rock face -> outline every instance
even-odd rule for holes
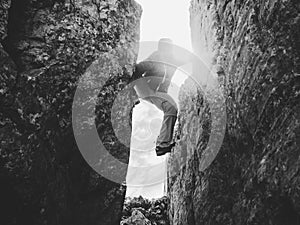
[[[134,224],[134,221],[137,221],[138,218],[143,218],[141,219],[142,223],[141,224],[147,223],[148,220],[150,225],[154,224],[157,225],[169,225],[168,216],[168,198],[165,196],[161,198],[149,200],[144,198],[141,196],[137,197],[132,198],[134,199],[128,198],[126,198],[123,209],[121,225],[129,225]]]
[[[220,83],[220,87],[226,98],[227,125],[223,144],[213,163],[205,171],[201,170],[201,157],[212,131],[211,109],[204,95],[200,92],[190,92],[188,81],[180,93],[180,114],[178,134],[180,141],[171,155],[168,167],[168,191],[170,199],[170,222],[175,225],[180,224],[196,225],[205,224],[247,225],[262,224],[275,225],[300,224],[300,159],[300,114],[300,79],[299,72],[300,66],[299,39],[300,10],[298,1],[243,1],[233,0],[225,1],[193,0],[190,10],[193,47],[196,53],[205,60],[208,65],[215,73]]]
[[[130,217],[127,219],[121,222],[121,225],[151,225],[151,222],[138,210],[134,210],[132,213],[131,217]]]
[[[102,96],[96,109],[98,121],[97,126],[100,138],[115,139],[110,120],[110,107],[132,71],[132,66],[135,62],[137,54],[135,43],[139,38],[139,21],[142,9],[134,1],[122,0],[73,1],[55,0],[39,1],[31,0],[5,0],[0,3],[1,18],[0,23],[0,63],[0,116],[1,162],[0,171],[1,183],[0,192],[2,215],[0,224],[43,224],[54,225],[79,224],[116,225],[120,222],[126,187],[108,180],[96,173],[85,161],[79,151],[74,138],[71,120],[73,98],[78,80],[96,59],[106,58],[109,63],[114,62],[113,68],[102,68],[102,70],[113,71],[104,78],[110,80],[102,90]],[[106,146],[112,155],[116,155],[119,160],[126,163],[129,157],[129,148],[116,141]],[[129,54],[122,55],[122,62],[116,61],[116,49],[126,48]],[[125,179],[126,172],[121,172]]]

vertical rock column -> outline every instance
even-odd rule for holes
[[[1,220],[6,224],[43,224],[54,225],[79,224],[116,225],[120,223],[121,214],[126,188],[119,183],[115,183],[96,173],[84,160],[76,144],[72,128],[72,103],[78,80],[95,60],[108,56],[113,60],[117,57],[115,49],[127,48],[128,52],[122,56],[123,62],[116,61],[112,68],[108,68],[111,74],[105,73],[106,81],[110,76],[110,82],[106,85],[110,91],[106,93],[105,101],[100,102],[96,111],[104,124],[97,126],[101,138],[111,139],[115,138],[110,126],[110,109],[115,97],[131,74],[137,55],[136,43],[139,39],[139,22],[142,8],[133,1],[124,0],[118,1],[78,1],[49,0],[45,1],[23,0],[0,1],[1,16],[0,23],[0,60],[1,64],[0,73],[0,104],[1,167],[0,175],[5,184],[2,188],[1,195],[5,196],[5,201],[1,201],[7,211]],[[128,162],[129,148],[116,141],[107,146],[110,153],[124,163]],[[107,130],[105,138],[100,134]],[[122,171],[125,180],[126,171]]]
[[[193,50],[213,69],[226,98],[227,123],[225,137],[221,148],[213,163],[202,172],[200,163],[208,138],[212,133],[211,126],[210,107],[201,93],[190,92],[187,82],[181,91],[180,114],[178,134],[180,139],[179,144],[171,155],[169,163],[168,182],[168,189],[170,200],[170,224],[250,224],[294,224],[299,224],[300,218],[299,192],[300,178],[300,151],[299,146],[300,134],[300,80],[299,74],[300,66],[299,39],[300,10],[298,1],[243,1],[235,0],[223,1],[193,0],[190,7]]]

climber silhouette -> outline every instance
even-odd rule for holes
[[[164,113],[162,125],[159,136],[156,141],[156,155],[159,156],[166,154],[167,152],[171,152],[171,148],[175,146],[175,142],[172,143],[174,127],[177,118],[178,108],[173,98],[167,93],[173,76],[177,68],[192,61],[190,58],[180,58],[174,54],[174,46],[172,40],[168,38],[163,38],[159,40],[157,51],[153,52],[148,58],[135,65],[135,70],[132,76],[132,80],[134,80],[134,88],[139,98],[147,101],[153,104]]]

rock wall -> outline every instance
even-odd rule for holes
[[[106,98],[98,101],[97,118],[101,118],[104,123],[96,125],[102,138],[115,138],[110,121],[110,108],[116,95],[124,85],[132,70],[137,54],[135,43],[139,38],[139,22],[142,8],[133,1],[123,0],[70,1],[58,0],[37,1],[33,0],[5,0],[0,3],[1,18],[0,23],[0,105],[0,127],[1,145],[0,149],[1,205],[1,224],[11,225],[16,224],[43,224],[54,225],[79,224],[116,225],[120,222],[126,187],[108,180],[96,173],[85,161],[79,151],[74,138],[71,121],[72,111],[72,103],[78,79],[95,60],[104,58],[113,63],[112,68],[101,68],[112,73],[104,75],[111,80],[102,91]],[[123,162],[128,162],[129,151],[127,147],[116,141],[106,147]],[[122,62],[116,61],[116,52],[112,49],[126,48],[130,54],[123,55]],[[123,171],[124,180],[126,172]]]
[[[151,224],[162,225],[169,225],[168,218],[168,198],[165,196],[161,198],[157,199],[153,199],[151,200],[145,199],[141,196],[137,197],[131,198],[126,198],[124,203],[122,220],[120,225],[128,225],[137,224],[141,225],[148,224],[153,225]]]
[[[192,91],[189,80],[182,89],[180,96],[180,115],[177,135],[180,140],[170,158],[168,168],[168,192],[170,199],[170,224],[195,225],[201,224],[252,225],[256,224],[273,225],[293,225],[300,224],[300,148],[300,94],[299,57],[300,35],[299,31],[300,19],[300,6],[298,1],[286,1],[274,0],[270,1],[234,0],[222,1],[192,0],[190,9],[193,49],[206,63],[218,80],[225,97],[227,120],[225,136],[221,149],[213,162],[206,170],[202,171],[201,162],[209,137],[213,132],[212,128],[211,107],[208,100],[211,95],[204,90]]]

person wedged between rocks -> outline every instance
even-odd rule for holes
[[[175,123],[177,119],[178,108],[173,98],[167,93],[173,76],[177,68],[190,62],[190,60],[176,59],[173,50],[173,44],[171,39],[167,38],[163,38],[159,40],[158,46],[158,50],[154,52],[146,59],[136,65],[135,70],[131,78],[135,81],[134,88],[139,98],[143,99],[153,104],[164,113],[164,115],[161,130],[156,142],[156,152],[157,156],[163,155],[170,151],[175,144],[172,141]]]

